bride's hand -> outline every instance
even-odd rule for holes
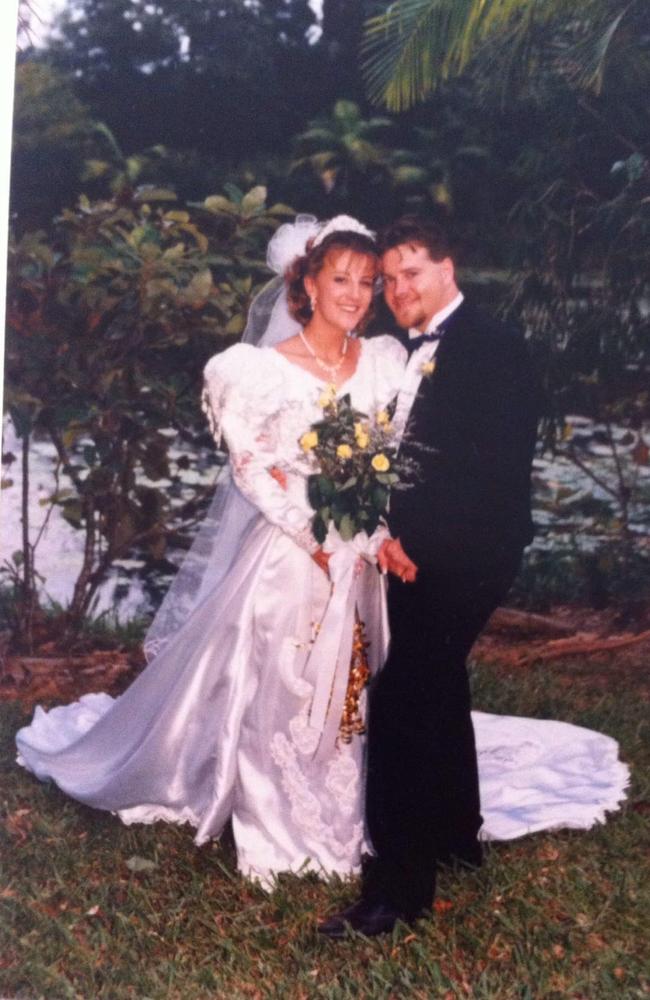
[[[390,572],[399,577],[404,582],[414,582],[417,576],[418,568],[405,552],[399,539],[389,539],[383,542],[377,556],[377,561],[380,569],[383,573]]]
[[[285,473],[280,469],[274,466],[268,470],[270,474],[280,486],[284,490],[286,491],[287,485],[287,479]]]
[[[329,565],[330,553],[326,553],[321,549],[319,549],[312,554],[312,558],[316,563],[325,573],[329,578]]]

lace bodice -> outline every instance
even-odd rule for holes
[[[224,438],[229,450],[234,480],[242,493],[258,508],[268,521],[280,528],[303,548],[311,552],[319,548],[309,528],[313,513],[306,496],[306,476],[314,470],[299,448],[299,438],[323,415],[319,402],[327,382],[294,364],[273,348],[260,348],[241,343],[215,356],[206,364],[203,405],[217,443]],[[405,349],[391,336],[382,336],[361,342],[361,350],[356,370],[338,389],[339,396],[349,393],[354,406],[370,416],[387,405],[397,393],[406,361]],[[278,483],[270,473],[274,469],[283,472],[287,488]]]

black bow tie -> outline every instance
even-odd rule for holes
[[[432,332],[425,333],[413,338],[409,338],[408,343],[409,354],[417,349],[423,344],[437,341],[441,339],[447,327],[451,317],[445,317]]]
[[[441,339],[444,331],[438,327],[436,330],[430,333],[425,333],[413,338],[409,338],[408,345],[409,353],[411,353],[417,349],[423,344],[437,341]]]

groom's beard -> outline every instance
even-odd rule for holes
[[[405,303],[400,307],[396,305],[393,307],[389,306],[396,322],[402,329],[416,328],[422,331],[426,328],[429,319],[419,305],[419,303]]]

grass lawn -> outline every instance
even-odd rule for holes
[[[623,758],[633,766],[633,782],[628,804],[605,825],[587,832],[563,831],[491,847],[480,873],[442,873],[433,919],[420,922],[414,930],[399,924],[392,936],[371,940],[356,936],[339,944],[318,939],[314,921],[355,896],[355,883],[321,883],[311,876],[282,878],[272,896],[243,881],[235,872],[229,845],[194,846],[190,827],[124,827],[113,817],[76,804],[51,787],[41,785],[13,764],[13,733],[27,718],[16,703],[0,705],[2,786],[0,916],[0,994],[1,998],[183,1000],[266,998],[476,998],[482,1000],[650,997],[650,668],[639,655],[635,662],[618,658],[555,663],[508,671],[497,663],[474,668],[475,705],[482,710],[556,718],[603,730],[620,741]]]

